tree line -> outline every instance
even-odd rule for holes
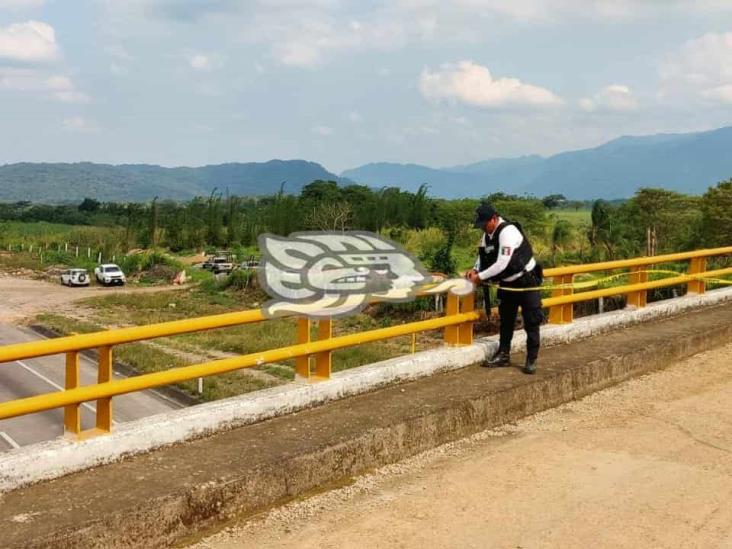
[[[449,273],[465,264],[474,253],[478,232],[472,228],[473,214],[481,199],[443,199],[429,196],[429,186],[423,185],[414,193],[394,187],[375,189],[360,185],[339,186],[336,182],[317,180],[303,187],[298,195],[287,193],[284,187],[269,197],[242,197],[215,190],[209,195],[184,202],[156,199],[146,203],[100,202],[90,197],[77,205],[46,205],[23,202],[0,204],[0,221],[46,222],[114,228],[114,239],[105,246],[121,252],[136,248],[167,249],[173,252],[198,251],[207,248],[254,247],[259,234],[266,232],[284,235],[303,230],[367,230],[381,233],[404,244],[434,269]],[[710,188],[701,196],[692,196],[661,189],[643,188],[626,201],[569,202],[561,194],[540,198],[499,193],[488,194],[482,199],[492,202],[504,217],[521,223],[542,259],[548,264],[609,260],[649,253],[661,253],[732,244],[732,179]],[[561,214],[579,210],[592,210],[585,221],[579,222]]]

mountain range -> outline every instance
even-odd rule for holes
[[[423,184],[428,184],[430,195],[444,198],[478,197],[495,192],[541,196],[563,193],[568,199],[621,198],[632,196],[639,187],[660,187],[690,194],[701,194],[710,186],[732,177],[732,126],[706,132],[621,137],[594,148],[565,152],[547,157],[535,155],[487,160],[467,165],[437,168],[414,164],[374,163],[345,171],[339,176],[316,163],[302,160],[272,160],[267,162],[231,163],[198,167],[165,167],[143,164],[114,165],[90,163],[19,163],[0,166],[0,201],[26,200],[49,203],[72,202],[91,197],[104,201],[143,201],[157,197],[182,200],[209,195],[213,190],[234,195],[266,195],[276,193],[284,182],[286,193],[298,193],[304,185],[318,179],[337,181],[341,184],[360,183],[375,187],[394,186],[413,191]]]
[[[415,190],[423,183],[430,185],[430,194],[447,197],[480,196],[500,191],[515,194],[532,194],[538,196],[562,194],[571,199],[622,198],[632,196],[637,189],[643,187],[660,187],[690,194],[701,194],[710,186],[732,177],[732,126],[706,132],[641,136],[624,136],[594,148],[560,153],[549,157],[529,156],[489,160],[467,165],[436,169],[412,164],[376,163],[345,171],[341,175],[349,179],[374,186],[395,185],[407,190]]]
[[[91,197],[101,201],[145,201],[155,197],[184,200],[199,196],[206,196],[215,190],[233,195],[252,196],[277,193],[284,182],[286,192],[298,194],[304,185],[318,179],[342,181],[340,177],[328,171],[319,164],[300,160],[272,160],[260,163],[231,163],[198,167],[181,167],[169,168],[156,165],[138,164],[114,165],[85,162],[77,163],[19,163],[0,166],[0,201],[29,200],[35,202],[56,203],[78,201],[86,197]]]

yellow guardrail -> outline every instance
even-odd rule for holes
[[[650,256],[621,260],[568,266],[546,269],[544,273],[546,278],[552,278],[552,285],[560,286],[552,291],[552,296],[543,300],[542,304],[549,309],[549,322],[556,324],[572,322],[574,314],[573,303],[618,295],[627,295],[627,305],[642,307],[647,304],[647,290],[683,284],[687,284],[687,292],[700,294],[704,293],[706,284],[704,279],[721,277],[732,273],[731,269],[721,269],[713,271],[706,271],[707,258],[732,255],[732,246],[715,248],[654,256]],[[575,293],[572,284],[576,275],[589,273],[613,271],[627,268],[631,284],[604,289]],[[648,281],[649,272],[646,267],[669,263],[676,263],[689,260],[688,273],[655,281]]]
[[[464,345],[472,343],[474,322],[480,319],[481,314],[474,310],[474,295],[460,297],[448,293],[444,316],[390,327],[333,337],[331,319],[317,321],[317,338],[311,341],[312,321],[306,318],[297,318],[297,342],[290,346],[118,380],[112,378],[112,349],[116,345],[213,329],[235,326],[267,320],[261,310],[254,310],[57,338],[44,341],[11,345],[0,347],[0,363],[58,354],[66,355],[65,390],[6,402],[0,404],[0,419],[4,419],[64,407],[64,432],[79,437],[109,432],[112,425],[112,398],[119,395],[284,360],[295,359],[295,369],[298,376],[314,381],[330,378],[332,351],[366,343],[443,328],[445,344]],[[543,306],[550,308],[549,320],[553,323],[572,322],[574,303],[615,295],[626,295],[628,305],[645,306],[647,290],[685,284],[689,293],[704,293],[706,280],[732,274],[732,267],[706,271],[706,258],[732,254],[731,246],[706,250],[546,269],[545,276],[552,279],[553,295],[543,300]],[[630,284],[574,293],[573,281],[576,274],[629,269]],[[97,384],[80,387],[79,352],[97,348],[99,355]],[[690,262],[688,272],[660,280],[648,281],[648,271],[644,267],[686,260]],[[80,404],[97,400],[96,428],[85,432],[81,431]]]

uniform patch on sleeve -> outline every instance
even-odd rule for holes
[[[505,246],[501,248],[501,255],[511,256],[512,248],[507,246]]]

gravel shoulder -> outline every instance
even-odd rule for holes
[[[329,548],[392,547],[412,548],[435,547],[732,547],[732,398],[732,342],[653,373],[501,428],[444,446],[354,480],[351,485],[311,497],[234,525],[192,546],[199,548],[269,547]]]

